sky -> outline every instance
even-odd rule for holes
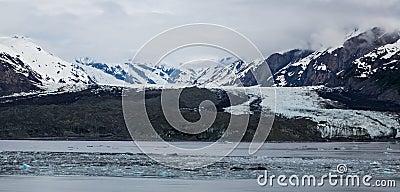
[[[252,41],[261,51],[265,57],[274,52],[279,52],[295,48],[315,49],[340,45],[353,30],[357,28],[361,31],[377,26],[390,29],[400,28],[400,0],[281,0],[277,1],[259,0],[169,0],[162,1],[154,0],[13,0],[0,0],[0,36],[24,36],[32,39],[46,50],[68,61],[83,57],[89,57],[101,62],[120,62],[132,58],[137,51],[150,39],[161,32],[176,26],[193,23],[210,23],[226,26],[242,34]]]

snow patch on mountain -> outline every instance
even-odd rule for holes
[[[375,67],[381,67],[379,66],[372,66],[372,64],[379,60],[385,61],[390,59],[394,56],[396,55],[400,55],[400,40],[398,40],[398,41],[392,44],[387,44],[383,46],[377,48],[360,58],[356,59],[353,63],[356,67],[356,72],[358,73],[358,77],[362,77],[363,78],[368,77],[375,73],[375,72],[379,69]],[[384,64],[386,65],[391,64],[397,61],[398,60],[391,60],[390,63]],[[387,66],[385,66],[381,69],[386,70]],[[390,68],[392,70],[396,68]]]
[[[276,72],[274,76],[276,76],[275,82],[276,86],[284,87],[285,86],[292,86],[294,85],[290,82],[296,81],[300,81],[302,77],[302,76],[307,69],[311,62],[313,60],[317,58],[325,52],[322,52],[316,51],[304,58],[299,60],[299,61],[292,63],[290,63],[281,69],[277,72]],[[324,65],[316,65],[315,64],[314,69],[319,70],[327,70],[326,66]],[[290,77],[292,81],[289,80]]]

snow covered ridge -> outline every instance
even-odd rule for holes
[[[17,36],[11,38],[7,37],[0,37],[0,53],[7,54],[16,59],[18,59],[24,63],[24,66],[13,66],[17,69],[17,73],[27,75],[29,70],[33,71],[37,76],[41,83],[36,85],[39,87],[45,89],[49,87],[56,86],[64,84],[89,84],[93,82],[87,74],[82,70],[76,67],[71,63],[65,61],[44,50],[39,46],[34,43],[30,39],[23,37],[15,37]],[[15,65],[15,62],[7,62],[10,63]]]
[[[296,60],[283,54],[280,55],[280,60],[291,60],[285,65],[281,66],[274,72],[275,84],[278,86],[305,86],[326,85],[332,87],[340,87],[345,85],[345,81],[352,77],[361,78],[369,77],[373,74],[380,70],[386,70],[390,71],[399,70],[396,66],[400,56],[400,31],[387,31],[376,27],[362,33],[357,33],[351,36],[342,43],[344,44],[338,46],[315,51],[309,55],[304,55],[300,60]],[[279,59],[274,59],[275,62],[269,64],[276,67]]]
[[[224,58],[219,61],[220,65],[214,66],[194,67],[168,67],[163,65],[153,66],[142,63],[133,63],[129,61],[120,63],[105,63],[97,62],[89,58],[76,59],[73,63],[67,62],[56,56],[44,50],[28,38],[15,36],[11,38],[7,37],[0,38],[0,53],[6,56],[0,58],[5,63],[12,66],[12,70],[16,73],[26,76],[35,76],[30,78],[31,84],[46,92],[52,92],[72,84],[92,84],[126,86],[138,84],[146,84],[163,85],[170,84],[183,86],[204,85],[217,85],[221,86],[234,85],[240,85],[244,82],[248,83],[244,86],[250,86],[256,83],[253,76],[251,74],[256,68],[266,64],[260,61],[256,61],[249,63],[245,63],[234,58],[230,57]],[[264,69],[258,71],[265,71]]]
[[[98,62],[88,58],[83,58],[75,60],[75,65],[80,68],[90,76],[97,84],[106,85],[116,85],[121,86],[125,85],[146,84],[158,84],[162,85],[171,82],[171,74],[175,69],[168,68],[164,66],[149,67],[145,64],[137,63],[133,63],[128,61],[121,63],[106,63]]]
[[[230,58],[225,58],[220,61],[220,65],[201,67],[172,67],[161,65],[154,66],[138,63],[125,62],[120,64],[95,62],[91,59],[86,58],[76,60],[76,66],[80,68],[84,71],[98,84],[124,85],[141,84],[156,84],[163,85],[170,84],[184,86],[197,86],[208,85],[213,86],[217,85],[224,86],[240,85],[246,81],[250,82],[247,86],[254,84],[255,80],[253,76],[248,73],[254,73],[255,69],[263,65],[267,66],[265,62],[261,61],[254,61],[250,63],[245,63],[241,61]],[[265,75],[264,81],[269,76]]]
[[[356,72],[358,77],[362,77],[363,78],[371,76],[379,70],[398,70],[400,66],[396,66],[396,61],[397,63],[400,59],[399,57],[400,53],[400,40],[398,40],[398,41],[392,44],[388,44],[377,48],[360,58],[356,59],[353,63],[356,67]],[[374,64],[378,61],[382,61],[380,62],[385,63],[381,66]]]

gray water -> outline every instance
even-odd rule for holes
[[[371,175],[376,179],[389,179],[400,180],[400,143],[367,143],[359,142],[337,143],[267,143],[254,155],[248,156],[248,143],[242,143],[228,156],[213,165],[193,170],[183,170],[166,167],[156,162],[140,151],[133,142],[123,141],[21,141],[5,140],[0,142],[0,191],[68,191],[126,191],[132,188],[136,188],[132,191],[181,191],[210,191],[213,185],[221,191],[267,191],[268,188],[263,188],[257,185],[256,178],[267,170],[271,174],[299,175],[312,174],[318,176],[337,172],[336,168],[337,164],[345,164],[348,168],[347,174]],[[399,188],[347,188],[339,190],[354,191],[388,191]],[[210,143],[178,142],[173,145],[196,148]],[[162,154],[166,158],[181,159],[186,155],[172,153]],[[290,187],[273,188],[274,190],[283,191],[292,191]],[[322,190],[330,191],[336,189],[325,185]],[[308,188],[295,188],[305,192]],[[149,146],[153,145],[150,141]]]

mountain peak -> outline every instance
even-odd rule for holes
[[[292,56],[299,50],[294,50],[281,54],[274,54],[269,57],[267,61],[274,75],[275,83],[278,86],[308,86],[323,85],[329,87],[342,87],[355,92],[385,100],[396,102],[400,102],[399,89],[400,86],[398,78],[400,70],[400,35],[399,30],[395,30],[389,31],[378,27],[374,27],[367,31],[355,35],[344,42],[343,46],[327,49],[324,51],[318,51],[310,52],[294,61]]]
[[[91,64],[95,62],[94,59],[93,59],[89,57],[84,57],[76,59],[75,60],[76,63],[85,64]]]
[[[373,49],[377,47],[381,46],[385,44],[390,44],[396,42],[400,37],[400,35],[399,30],[389,31],[383,28],[378,27],[374,27],[358,35],[350,38],[344,42],[343,47],[348,50],[354,50],[361,51],[361,54],[366,54],[364,53],[370,51]]]
[[[88,75],[81,70],[77,68],[71,63],[65,61],[44,50],[39,46],[35,44],[33,40],[28,38],[15,36],[16,37],[4,37],[0,38],[0,54],[4,55],[3,60],[3,65],[14,68],[16,73],[21,73],[18,71],[26,71],[23,73],[26,77],[29,74],[36,74],[35,76],[40,83],[36,82],[31,82],[32,84],[43,89],[52,89],[63,86],[66,84],[89,84],[93,82],[88,76]]]

